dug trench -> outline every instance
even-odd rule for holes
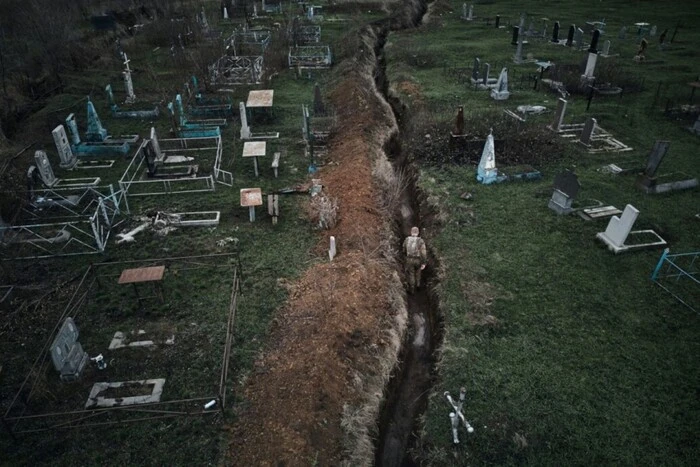
[[[419,464],[412,449],[417,441],[416,434],[420,432],[420,417],[427,407],[427,400],[436,376],[435,372],[436,352],[441,346],[443,336],[442,318],[439,311],[438,298],[432,293],[437,279],[434,273],[438,268],[437,259],[428,246],[429,263],[423,272],[421,286],[413,293],[407,294],[408,334],[400,351],[399,359],[387,387],[378,422],[379,432],[375,446],[375,465],[383,467],[396,466],[413,466]],[[395,246],[398,251],[402,251],[402,240],[409,234],[412,226],[419,226],[424,232],[433,230],[430,213],[420,212],[426,205],[425,200],[416,183],[418,171],[408,153],[402,149],[402,135],[408,131],[410,115],[405,111],[406,107],[390,90],[390,84],[386,74],[384,47],[391,31],[419,26],[429,12],[427,2],[407,2],[404,13],[374,24],[376,40],[375,51],[376,60],[375,81],[377,89],[391,108],[399,130],[385,144],[384,151],[401,183],[401,191],[394,216],[394,226],[399,243]],[[403,266],[406,257],[401,256]]]

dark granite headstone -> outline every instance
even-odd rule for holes
[[[558,21],[554,23],[552,38],[552,42],[557,43],[559,42],[559,33],[560,25]]]
[[[568,170],[560,173],[555,177],[554,184],[554,188],[564,193],[571,198],[575,198],[580,190],[580,184],[576,174]]]
[[[566,44],[567,47],[571,47],[573,43],[574,36],[576,28],[575,25],[571,25],[568,32]]]

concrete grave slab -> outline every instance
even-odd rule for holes
[[[134,381],[116,382],[115,383],[105,382],[94,383],[87,401],[85,405],[85,409],[98,408],[103,408],[143,404],[155,403],[160,401],[166,379],[165,378]],[[103,394],[108,391],[118,393],[130,393],[137,392],[140,390],[144,391],[142,395],[134,395],[122,397],[105,397]]]

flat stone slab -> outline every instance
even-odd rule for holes
[[[251,90],[249,93],[246,105],[246,107],[251,108],[268,108],[273,106],[273,100],[274,90]]]
[[[163,378],[134,381],[116,382],[115,383],[105,382],[99,382],[94,384],[90,392],[89,398],[85,405],[85,409],[96,408],[104,408],[120,406],[154,403],[159,402],[163,391],[163,387],[166,380]],[[106,397],[99,395],[108,390],[119,390],[133,392],[141,390],[146,394],[122,397]]]

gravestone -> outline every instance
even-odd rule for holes
[[[659,37],[659,44],[662,45],[665,43],[665,40],[667,36],[668,30],[669,29],[665,29],[661,34]]]
[[[63,125],[59,125],[54,129],[52,130],[52,134],[54,141],[60,160],[60,167],[64,169],[71,169],[76,166],[78,159],[76,155],[72,151],[65,129]]]
[[[500,15],[496,15],[495,20],[495,28],[498,29],[500,28]]]
[[[228,11],[226,6],[224,6],[223,9],[223,19],[229,19],[229,16]]]
[[[500,74],[497,82],[495,88],[491,90],[491,97],[495,100],[507,100],[509,97],[508,84],[507,69],[508,68],[504,67]]]
[[[474,83],[478,82],[479,76],[480,60],[477,56],[474,60],[473,64],[472,75],[471,80],[472,78],[472,83]]]
[[[248,127],[246,112],[245,104],[243,102],[239,102],[239,110],[241,122],[240,139],[244,140],[251,138],[251,131],[249,125]],[[306,119],[303,120],[306,122]]]
[[[522,12],[520,15],[519,25],[518,27],[519,31],[522,31],[524,28],[525,23],[527,16],[525,12]]]
[[[577,177],[573,172],[567,170],[555,176],[553,193],[548,205],[548,207],[560,215],[572,213],[572,204],[580,189],[580,184]]]
[[[86,364],[88,359],[88,355],[77,340],[79,336],[79,331],[72,318],[68,317],[64,322],[49,349],[54,367],[60,374],[60,379],[65,382],[74,381],[78,379]]]
[[[164,161],[164,154],[162,153],[156,131],[154,127],[152,127],[150,133],[150,141],[155,157],[157,161]]]
[[[498,172],[495,163],[495,147],[492,132],[490,132],[485,143],[477,170],[477,181],[478,181],[484,184],[490,184],[496,182],[498,178]]]
[[[600,31],[598,29],[594,30],[588,52],[596,54],[597,52],[597,48],[600,35]]]
[[[597,61],[597,53],[589,53],[587,62],[586,67],[584,73],[581,77],[582,81],[590,82],[595,80],[594,74]]]
[[[458,112],[456,117],[455,128],[453,136],[463,136],[465,130],[464,113],[463,106],[458,106]]]
[[[48,187],[54,186],[58,181],[58,180],[55,176],[50,163],[47,155],[45,151],[37,150],[34,155],[35,163],[39,171],[39,174],[43,183]]]
[[[650,37],[654,37],[656,35],[657,31],[657,26],[655,25],[653,25],[650,30],[649,35]]]
[[[130,59],[129,61],[125,53],[124,55],[124,64],[126,69],[122,72],[124,79],[125,87],[127,95],[126,102],[128,104],[134,103],[136,101],[136,97],[134,93],[133,85],[131,75],[131,71],[129,67]]]
[[[86,135],[86,140],[90,142],[104,142],[107,137],[107,130],[103,127],[93,104],[88,96],[87,109],[87,117],[88,123]]]
[[[530,37],[534,35],[534,25],[533,21],[530,21],[527,31],[527,36]]]
[[[511,45],[517,45],[518,43],[519,34],[520,28],[517,26],[513,26],[513,30],[512,37]]]
[[[691,127],[691,132],[696,133],[694,134],[700,135],[700,115],[699,115],[694,124],[692,128]]]
[[[618,36],[619,39],[623,40],[626,38],[627,28],[628,27],[624,26],[620,29]]]
[[[518,44],[513,59],[515,64],[520,64],[524,61],[522,59],[522,55],[523,39],[521,38],[518,40]]]
[[[575,25],[571,25],[568,32],[566,43],[565,45],[568,47],[571,47],[573,43],[576,29]]]
[[[469,21],[472,21],[473,19],[473,9],[474,7],[472,3],[469,7],[467,17],[466,19]]]
[[[318,83],[316,83],[314,87],[314,116],[321,116],[326,114],[325,106],[322,99],[322,95]]]
[[[558,21],[554,23],[552,38],[552,40],[551,41],[558,44],[559,40],[559,33],[560,25]]]
[[[488,83],[490,71],[490,64],[485,62],[484,66],[484,70],[482,80],[483,85],[486,86],[490,83]]]
[[[557,109],[555,113],[554,119],[550,128],[555,131],[560,131],[562,126],[568,102],[564,98],[559,98],[558,101]]]
[[[577,49],[581,50],[583,47],[583,30],[580,28],[576,28],[576,29],[574,37],[574,41],[576,44]]]
[[[592,136],[597,123],[596,119],[592,117],[588,117],[584,125],[581,136],[579,142],[585,146],[591,146]]]
[[[625,208],[621,217],[615,216],[612,217],[609,222],[604,233],[599,233],[598,237],[602,239],[607,243],[618,248],[623,247],[626,240],[640,212],[633,206],[628,203]]]
[[[660,165],[667,153],[670,146],[670,141],[666,141],[656,140],[648,157],[646,166],[644,171],[637,180],[637,184],[647,188],[655,185],[657,180],[656,173]]]
[[[68,127],[68,133],[69,133],[72,146],[78,146],[81,142],[74,114],[70,113],[66,119],[66,123]]]
[[[604,58],[605,57],[609,56],[610,46],[611,45],[610,40],[606,40],[604,43],[603,50],[601,54]]]

